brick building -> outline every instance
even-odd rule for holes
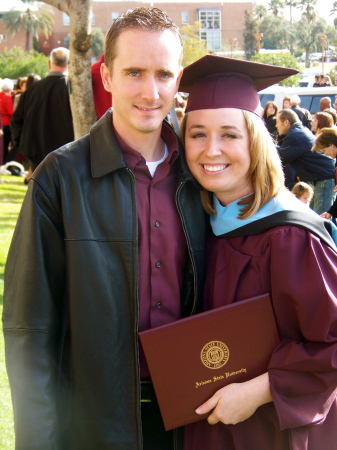
[[[158,7],[166,12],[179,27],[199,21],[202,25],[200,37],[207,42],[209,50],[217,52],[229,52],[231,45],[229,40],[236,39],[236,50],[243,50],[244,10],[252,11],[252,1],[242,2],[229,1],[215,2],[196,1],[184,2],[159,2],[111,1],[94,1],[92,8],[92,26],[101,29],[104,35],[113,21],[128,10],[141,5]],[[53,34],[47,39],[42,34],[39,38],[40,50],[47,55],[52,48],[59,46],[69,47],[69,16],[55,9],[53,17],[55,21]],[[15,46],[25,47],[25,35],[23,30],[13,38],[6,32],[0,10],[0,35],[5,36],[5,40],[0,43],[0,52]]]

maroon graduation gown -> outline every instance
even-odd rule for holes
[[[293,226],[282,226],[257,235],[228,238],[214,238],[210,245],[207,279],[205,293],[209,308],[214,308],[266,292],[270,293],[281,341],[271,357],[268,370],[273,402],[262,406],[247,420],[236,425],[209,425],[205,419],[185,427],[185,450],[337,450],[337,254],[307,230]]]

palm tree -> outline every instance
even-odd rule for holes
[[[285,0],[285,6],[289,6],[290,26],[293,22],[292,11],[293,13],[293,8],[297,6],[298,5],[298,1],[296,0]]]
[[[306,16],[308,22],[314,22],[317,16],[316,13],[314,6],[316,5],[317,0],[300,0],[300,1],[299,5],[302,10],[306,10],[305,11],[302,15]]]
[[[333,6],[332,4],[332,8],[329,15],[332,15],[337,13],[337,1],[334,1]]]
[[[253,12],[254,14],[258,19],[261,22],[267,14],[267,10],[266,6],[259,4],[255,6]]]
[[[284,2],[281,0],[270,0],[270,2],[268,6],[270,11],[272,11],[273,15],[277,16],[279,12],[279,8],[280,9],[284,8]]]
[[[25,9],[21,10],[12,10],[3,14],[3,19],[6,28],[13,36],[23,28],[26,33],[26,44],[25,48],[28,52],[30,49],[31,38],[33,37],[37,38],[40,31],[47,37],[50,35],[53,29],[54,19],[49,15],[53,11],[40,8],[35,0],[22,0],[22,3],[25,4]]]

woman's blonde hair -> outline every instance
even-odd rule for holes
[[[291,191],[297,198],[299,198],[304,194],[308,194],[312,198],[314,194],[314,192],[311,186],[308,184],[304,182],[299,182],[295,184]]]
[[[243,206],[238,218],[245,219],[252,216],[257,211],[284,188],[284,175],[280,159],[274,143],[270,135],[261,119],[253,113],[248,111],[242,110],[248,132],[250,149],[251,161],[250,167],[248,175],[252,181],[253,189],[253,193],[241,200],[238,204]],[[214,214],[215,212],[213,205],[213,194],[205,189],[201,190],[201,199],[204,207],[208,214]],[[185,138],[186,124],[188,117],[188,112],[184,117],[181,127],[181,138],[183,143],[185,143]]]

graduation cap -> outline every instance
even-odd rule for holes
[[[187,104],[186,112],[203,109],[234,108],[248,110],[260,116],[261,107],[257,92],[286,78],[297,73],[297,70],[288,68],[223,57],[212,55],[207,55],[185,68],[180,82],[179,91],[190,93]]]

